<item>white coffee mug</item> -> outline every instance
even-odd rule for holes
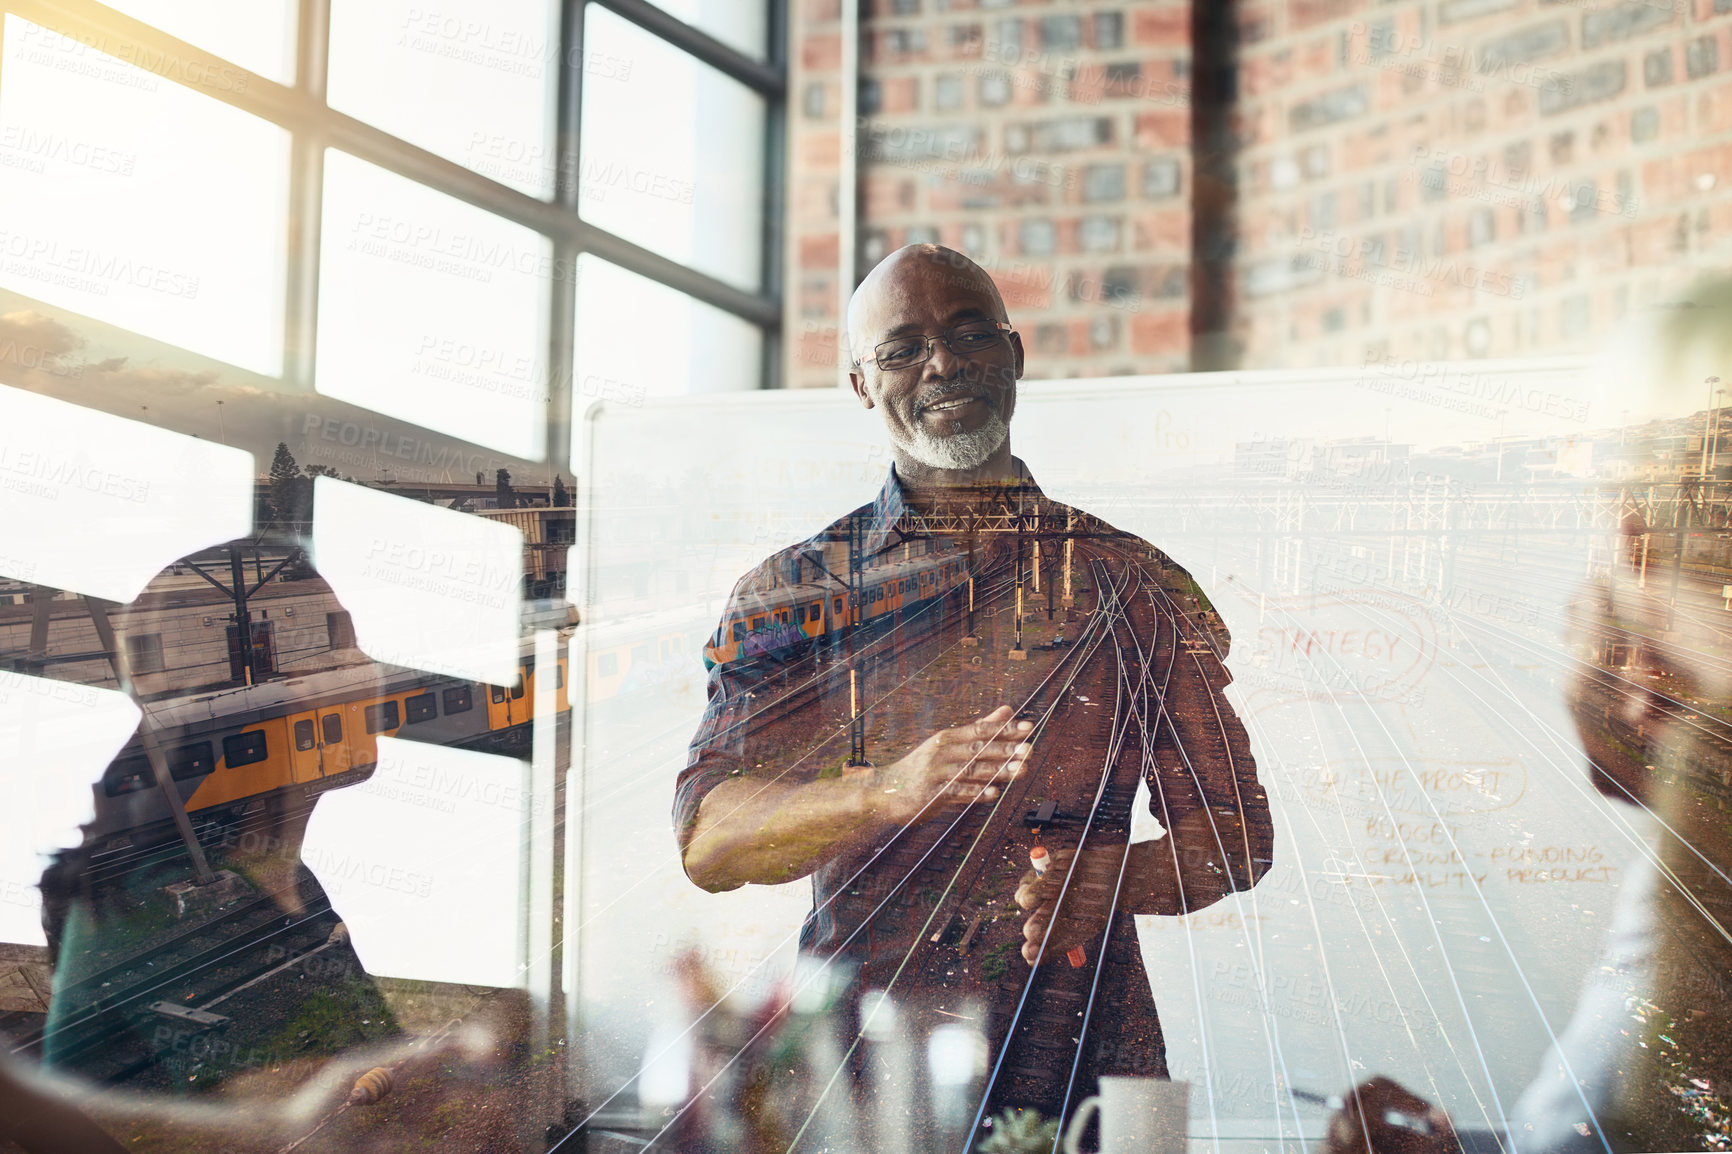
[[[1189,1083],[1148,1078],[1108,1076],[1099,1078],[1099,1093],[1083,1101],[1075,1112],[1064,1141],[1065,1154],[1090,1154],[1078,1148],[1091,1113],[1099,1112],[1100,1154],[1184,1154],[1187,1130]]]

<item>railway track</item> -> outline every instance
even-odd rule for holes
[[[1035,840],[1055,851],[1102,843],[1121,852],[1109,888],[1121,886],[1138,783],[1159,773],[1158,749],[1173,772],[1190,777],[1191,796],[1237,797],[1221,780],[1248,751],[1232,746],[1219,705],[1218,645],[1201,632],[1159,585],[1147,556],[1091,541],[1078,555],[1093,574],[1096,602],[1067,646],[1011,703],[1032,725],[1029,768],[997,794],[896,830],[830,891],[836,935],[826,948],[859,969],[851,984],[854,998],[871,989],[893,995],[917,1031],[962,1016],[971,1000],[986,1000],[985,1013],[1010,1028],[990,1031],[1003,1039],[971,1130],[958,1135],[972,1145],[991,1106],[1035,1107],[1048,1117],[1063,1115],[1094,1073],[1109,1072],[1091,1043],[1103,1019],[1103,993],[1124,975],[1145,983],[1132,915],[1113,915],[1076,967],[1061,954],[1029,969],[1019,955],[1026,915],[1010,901]],[[819,672],[806,670],[804,680],[753,709],[752,724],[761,726],[811,707]],[[855,1031],[823,1094],[842,1093],[862,1074],[864,1036]],[[766,1024],[733,1054],[691,1100],[700,1101],[761,1043]],[[653,1146],[677,1130],[683,1109],[659,1133],[644,1135]],[[1192,715],[1180,726],[1169,709],[1181,700]],[[1142,1057],[1159,1064],[1158,1031]],[[915,655],[927,665],[950,647]],[[995,595],[1007,596],[1015,582],[997,581]],[[1091,895],[1115,908],[1117,892]],[[1110,705],[1112,722],[1103,728],[1098,713]],[[1212,735],[1197,731],[1199,723],[1221,728]],[[805,758],[835,737],[820,737]],[[1096,882],[1077,880],[1076,896]],[[1250,837],[1236,829],[1242,849]]]
[[[1037,719],[1033,738],[1038,752],[1045,731],[1062,725],[1060,711],[1113,695],[1113,723],[1084,748],[1099,766],[1092,781],[1048,810],[1026,810],[1032,792],[1053,781],[1038,764],[1004,792],[998,805],[969,807],[931,844],[894,842],[880,851],[895,881],[864,918],[869,967],[881,952],[890,952],[895,968],[881,967],[872,984],[910,1000],[950,1002],[966,997],[968,946],[992,939],[983,911],[1010,891],[1025,867],[1030,824],[1038,812],[1048,817],[1032,834],[1051,849],[1090,850],[1119,855],[1111,882],[1068,881],[1054,923],[1063,918],[1065,899],[1086,894],[1115,910],[1124,882],[1130,824],[1139,781],[1161,772],[1157,750],[1171,763],[1160,796],[1188,788],[1194,808],[1205,794],[1221,796],[1219,775],[1233,776],[1235,755],[1217,699],[1223,676],[1216,648],[1157,583],[1146,579],[1134,558],[1104,552],[1092,562],[1101,600],[1071,658],[1056,668],[1022,706],[1021,714]],[[1114,913],[1079,965],[1066,965],[1063,955],[1043,958],[993,1011],[1009,1024],[981,1094],[970,1134],[981,1137],[986,1120],[1000,1107],[1035,1108],[1061,1120],[1100,1066],[1101,1056],[1091,1044],[1100,1015],[1103,976],[1110,968],[1143,980],[1133,917]],[[1255,856],[1246,826],[1235,813],[1210,815],[1221,857]],[[1206,717],[1213,731],[1190,725],[1182,736],[1173,711],[1181,709]],[[997,932],[1020,946],[1023,915],[1017,913]],[[1102,646],[1112,649],[1113,663],[1090,661]],[[942,880],[936,902],[920,898]],[[1115,576],[1108,568],[1114,559],[1123,565]],[[1007,877],[999,861],[1014,863]]]
[[[932,930],[946,902],[922,915],[915,883],[927,878],[943,879],[951,889],[995,815],[1006,828],[1027,799],[1033,775],[1026,774],[1001,792],[996,805],[971,804],[957,811],[936,841],[916,845],[899,834],[892,838],[836,890],[837,897],[844,893],[875,863],[888,863],[896,880],[887,890],[867,896],[870,907],[863,916],[849,919],[854,928],[835,949],[839,955],[852,951],[897,957],[907,966],[912,951],[935,941]],[[1083,631],[1019,705],[1017,715],[1035,722],[1028,739],[1036,744],[1104,637],[1099,614],[1092,614]],[[769,1022],[752,1035],[688,1105],[670,1116],[660,1131],[645,1137],[652,1148],[677,1131],[687,1111],[741,1059],[760,1043]],[[594,1106],[588,1118],[578,1124],[554,1150],[567,1149],[624,1089],[623,1085]],[[812,700],[782,697],[759,709],[774,711],[772,718],[790,715]],[[988,606],[1015,588],[1013,575],[996,580],[980,598]],[[856,1034],[843,1060],[846,1064],[860,1046],[861,1036]],[[815,693],[816,673],[794,692]],[[929,638],[907,642],[907,648],[930,644]],[[764,724],[765,713],[754,712],[753,724]],[[940,655],[956,647],[954,643],[937,650]],[[897,946],[904,947],[899,956],[891,952]]]
[[[1220,861],[1256,858],[1238,789],[1233,745],[1218,699],[1224,677],[1217,643],[1191,621],[1169,592],[1126,557],[1126,573],[1113,604],[1106,606],[1115,652],[1115,708],[1086,822],[1072,837],[1076,854],[1107,855],[1106,880],[1068,881],[1050,926],[1062,921],[1065,901],[1087,895],[1112,911],[1098,937],[1085,948],[1083,966],[1068,965],[1049,949],[1023,982],[1003,1045],[982,1090],[971,1134],[979,1136],[991,1115],[1001,1107],[1033,1107],[1061,1122],[1113,1059],[1110,1048],[1096,1044],[1097,1025],[1126,1011],[1117,1005],[1107,1014],[1102,1000],[1111,970],[1143,980],[1133,916],[1119,911],[1129,860],[1130,819],[1139,781],[1151,782],[1164,827],[1173,829],[1175,802],[1201,808],[1208,796],[1221,797],[1221,775],[1233,783],[1234,806],[1208,813]],[[1204,719],[1181,731],[1179,716]],[[1175,866],[1182,893],[1186,874]],[[1137,1072],[1164,1074],[1160,1067]]]
[[[1043,958],[1031,968],[1011,1014],[1005,1038],[983,1088],[971,1132],[978,1133],[998,1107],[1038,1108],[1044,1116],[1062,1119],[1088,1049],[1101,976],[1108,960],[1119,961],[1112,942],[1124,919],[1111,914],[1102,937],[1085,951],[1085,964],[1065,966],[1042,945]],[[1157,633],[1151,633],[1149,647],[1143,648],[1133,610],[1143,582],[1129,571],[1108,605],[1102,605],[1114,651],[1114,714],[1101,756],[1100,773],[1086,821],[1074,837],[1042,838],[1061,843],[1081,858],[1085,852],[1099,853],[1100,840],[1129,834],[1130,808],[1145,755],[1141,738],[1150,700],[1164,693],[1173,668],[1170,660],[1158,688],[1150,685]],[[1067,879],[1050,926],[1058,924],[1067,912],[1066,903],[1101,885],[1082,881],[1073,872]],[[1122,851],[1111,891],[1087,895],[1116,909],[1127,855]]]
[[[39,1057],[50,1053],[57,1066],[75,1068],[85,1079],[107,1083],[122,1083],[157,1063],[163,1048],[151,1040],[163,1028],[195,1034],[222,1027],[221,1017],[202,1017],[211,1007],[254,981],[303,959],[330,943],[339,919],[326,900],[293,914],[284,913],[275,897],[266,894],[111,965],[57,987],[55,1020],[13,1041],[11,1053]]]

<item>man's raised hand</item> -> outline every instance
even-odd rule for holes
[[[935,733],[902,758],[877,772],[877,786],[883,790],[882,810],[907,821],[933,803],[958,805],[996,798],[1001,787],[1022,773],[1033,746],[1023,739],[1033,730],[1032,722],[1014,721],[1012,708],[1003,704],[974,722]]]

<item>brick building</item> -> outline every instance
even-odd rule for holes
[[[1188,3],[1054,0],[859,0],[857,131],[844,130],[843,76],[849,75],[841,0],[797,0],[793,12],[786,380],[795,387],[835,384],[842,285],[900,243],[934,239],[970,253],[994,274],[1029,347],[1032,375],[1066,377],[1221,367],[1269,368],[1361,363],[1366,357],[1447,358],[1588,352],[1619,319],[1687,283],[1713,260],[1727,221],[1732,163],[1732,0],[1246,0],[1193,11]],[[843,268],[845,151],[857,156],[854,269]],[[1216,109],[1192,101],[1193,75],[1229,78],[1197,89]]]

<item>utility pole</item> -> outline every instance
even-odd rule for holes
[[[1072,588],[1072,573],[1075,515],[1074,510],[1067,516],[1064,565],[1064,586],[1062,606],[1069,609],[1075,606]]]
[[[1681,529],[1674,534],[1675,550],[1666,630],[1669,634],[1676,629],[1676,607],[1681,575],[1681,568],[1687,534],[1686,530]]]
[[[1708,417],[1705,421],[1703,430],[1701,460],[1699,471],[1705,479],[1709,464],[1709,431],[1708,420],[1712,419],[1714,407],[1714,386],[1719,383],[1720,378],[1716,376],[1710,376],[1705,379],[1705,384],[1708,390]]]
[[[246,581],[240,547],[230,544],[230,560],[232,591],[235,606],[234,619],[236,623],[237,643],[241,660],[241,668],[245,684],[252,685],[257,681],[251,634],[251,621],[247,601]]]
[[[849,663],[850,707],[850,750],[847,764],[851,767],[863,767],[871,764],[867,758],[865,736],[865,715],[861,705],[862,670],[859,663],[860,635],[865,617],[864,578],[864,525],[862,517],[849,517],[848,557],[849,571],[849,599],[852,611],[847,646],[847,658]]]
[[[1010,660],[1016,661],[1026,660],[1027,654],[1023,647],[1022,636],[1024,605],[1024,584],[1025,574],[1024,531],[1025,523],[1020,509],[1017,515],[1017,540],[1015,566],[1016,592],[1015,620],[1015,637],[1013,647],[1007,655]]]

